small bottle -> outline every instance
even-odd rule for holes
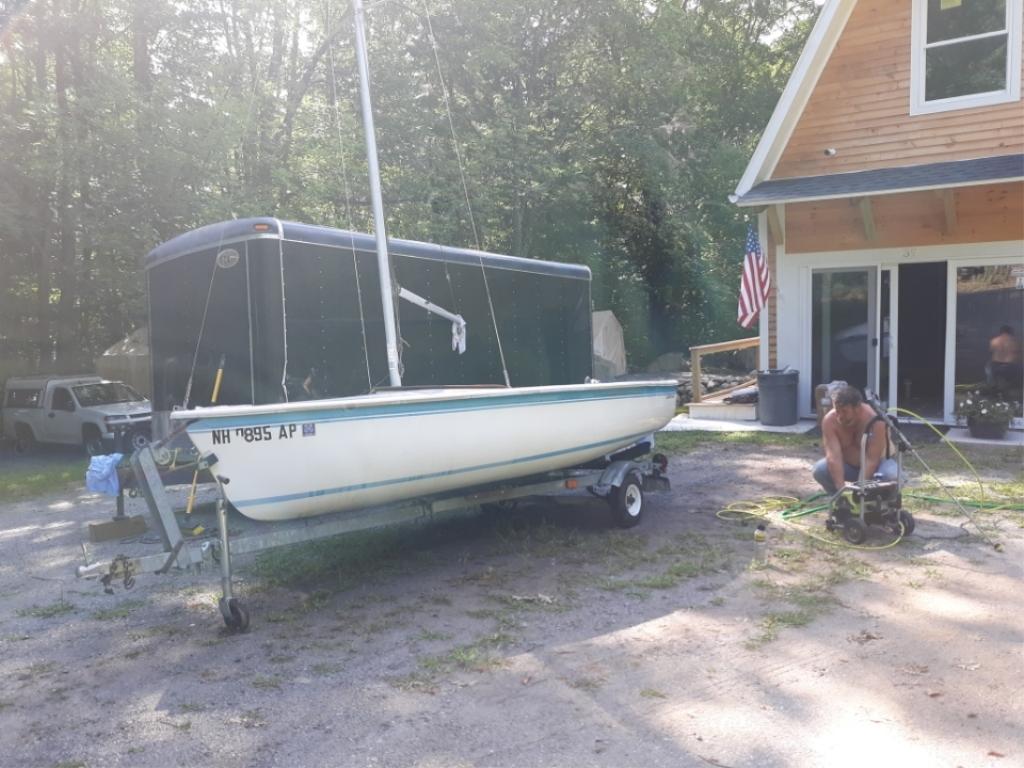
[[[754,561],[758,566],[765,566],[767,563],[767,533],[765,524],[759,524],[754,531],[755,550]]]

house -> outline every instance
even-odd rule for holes
[[[992,338],[1007,324],[1019,340],[1024,333],[1024,107],[1021,97],[1023,0],[827,0],[732,200],[755,214],[773,280],[769,302],[760,319],[761,367],[791,366],[799,371],[799,414],[813,415],[813,386],[838,379],[876,391],[883,401],[937,422],[953,423],[957,392],[985,381]]]

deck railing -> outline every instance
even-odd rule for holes
[[[757,346],[760,342],[760,337],[753,337],[744,339],[694,346],[688,348],[691,354],[692,402],[701,402],[702,396],[701,367],[701,355],[744,349]]]

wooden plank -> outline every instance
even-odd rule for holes
[[[701,403],[702,395],[700,353],[693,354],[693,348],[691,348],[691,386],[693,402]]]
[[[957,224],[956,201],[953,189],[945,189],[941,193],[945,217],[945,223],[944,234],[949,235],[955,232]]]
[[[691,354],[696,352],[702,355],[719,352],[739,350],[756,346],[759,341],[759,337],[749,337],[747,338],[727,341],[702,345],[698,345],[689,347]]]
[[[873,244],[876,239],[876,228],[871,197],[867,196],[859,199],[857,203],[859,209],[865,237],[868,242]]]
[[[785,245],[785,235],[784,228],[782,224],[782,211],[785,206],[779,205],[774,205],[767,208],[767,218],[769,230],[772,238],[774,242],[780,245]]]

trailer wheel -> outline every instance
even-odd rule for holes
[[[642,479],[638,473],[634,471],[627,473],[620,486],[616,487],[610,497],[610,502],[614,521],[619,527],[628,528],[635,526],[641,521],[644,501]]]
[[[250,619],[248,611],[242,602],[236,598],[231,598],[225,601],[222,597],[219,602],[222,615],[226,626],[231,632],[242,633],[249,629]]]

